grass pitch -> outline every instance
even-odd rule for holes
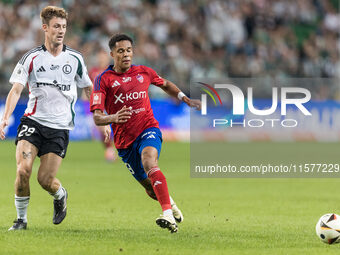
[[[160,160],[160,166],[167,178],[170,192],[184,214],[185,220],[180,226],[178,234],[171,234],[155,225],[155,219],[161,212],[159,204],[148,197],[142,188],[132,177],[121,161],[112,164],[104,161],[102,144],[95,142],[71,142],[67,155],[57,176],[69,192],[68,215],[62,224],[56,226],[52,224],[53,200],[37,183],[36,176],[39,161],[37,158],[31,179],[31,198],[28,210],[28,230],[20,232],[7,232],[16,216],[13,185],[15,177],[15,147],[12,141],[0,142],[0,202],[0,254],[139,254],[211,254],[264,255],[339,254],[340,244],[331,246],[321,243],[315,234],[315,224],[320,216],[329,212],[340,213],[339,193],[340,179],[190,179],[189,164],[189,144],[179,143],[164,143]],[[312,147],[313,143],[292,143],[289,149],[298,151]],[[247,145],[250,149],[267,145],[254,143]],[[340,146],[333,143],[332,151]]]

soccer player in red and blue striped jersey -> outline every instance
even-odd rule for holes
[[[162,207],[163,213],[155,222],[161,227],[169,229],[172,233],[177,231],[177,222],[183,221],[183,215],[169,195],[166,179],[158,165],[158,160],[161,149],[162,139],[162,135],[159,129],[159,125],[153,114],[148,93],[148,89],[151,84],[159,87],[171,96],[178,98],[191,107],[200,108],[200,101],[190,99],[173,83],[161,77],[151,68],[141,65],[137,66],[132,64],[133,50],[133,42],[131,38],[124,34],[116,34],[109,40],[110,54],[114,61],[114,65],[110,65],[104,72],[97,76],[94,86],[94,90],[91,97],[91,109],[93,116],[96,125],[106,125],[111,124],[114,135],[114,142],[120,156],[129,170],[135,178],[145,188],[148,195],[158,201]]]

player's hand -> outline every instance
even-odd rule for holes
[[[187,97],[184,97],[183,100],[189,107],[194,108],[197,110],[200,110],[201,108],[201,101],[196,99],[191,99]]]
[[[0,136],[1,140],[4,140],[6,138],[5,135],[5,130],[4,132],[5,127],[9,125],[9,124],[8,120],[2,120],[0,123]]]
[[[105,125],[107,126],[97,126],[99,130],[104,137],[104,143],[110,142],[108,141],[110,140],[111,130],[110,125]]]
[[[108,126],[104,126],[104,132],[103,130],[104,139],[104,143],[108,143],[110,139],[111,131],[110,125],[106,125]]]
[[[113,117],[113,123],[118,124],[122,124],[126,122],[131,118],[132,112],[131,113],[132,107],[130,107],[122,106],[124,107],[117,112],[117,113],[112,115]]]

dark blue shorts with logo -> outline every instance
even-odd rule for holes
[[[145,172],[142,164],[141,155],[142,152],[145,147],[151,146],[157,149],[158,153],[158,158],[161,152],[162,140],[162,136],[161,131],[157,128],[153,127],[147,129],[143,131],[129,147],[125,149],[118,149],[118,154],[122,159],[133,176],[137,181],[141,181],[147,178],[147,176]]]

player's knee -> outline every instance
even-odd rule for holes
[[[151,156],[152,155],[144,155],[146,156],[142,157],[142,162],[145,172],[148,173],[152,167],[156,166],[157,164],[157,160],[156,158]]]
[[[153,165],[148,162],[143,162],[143,166],[146,173],[147,175],[148,173],[152,167],[152,166]]]
[[[31,168],[28,166],[24,164],[18,164],[17,167],[17,177],[21,179],[29,179],[31,174]]]
[[[41,186],[41,187],[45,189],[49,188],[52,184],[53,180],[53,177],[48,174],[38,174],[37,178],[38,182]]]
[[[146,173],[148,173],[152,167],[156,166],[157,164],[157,150],[155,149],[145,149],[142,151],[142,155],[141,155],[143,167]]]

